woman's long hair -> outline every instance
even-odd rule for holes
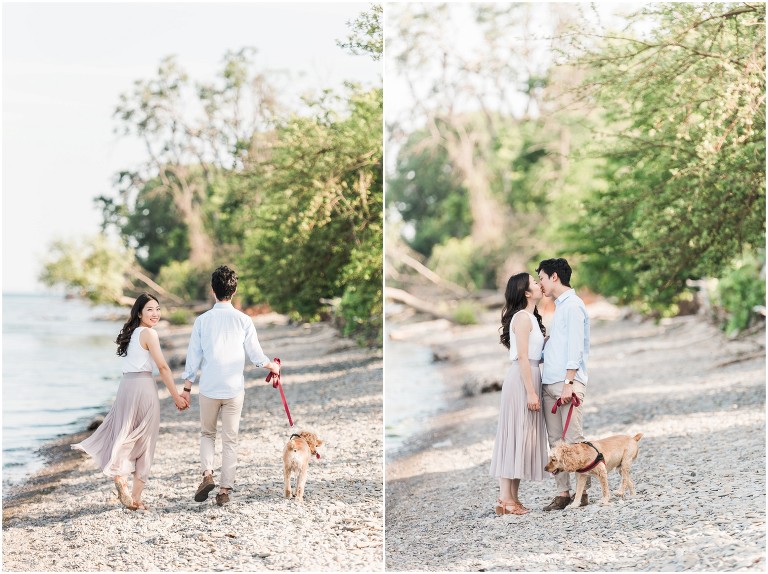
[[[127,349],[134,331],[140,324],[140,320],[139,315],[147,303],[151,300],[159,302],[157,298],[150,294],[145,292],[138,296],[131,309],[129,319],[124,325],[115,342],[118,346],[117,353],[118,356],[127,356]]]
[[[517,312],[526,308],[528,304],[525,294],[528,290],[530,276],[526,271],[509,277],[505,292],[505,305],[502,310],[501,316],[500,339],[501,344],[510,349],[510,325],[512,318]],[[542,319],[536,307],[533,313],[536,318],[542,334],[546,335],[545,329],[543,325]]]

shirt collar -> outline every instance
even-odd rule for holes
[[[218,301],[214,304],[213,309],[220,308],[228,308],[232,307],[232,305],[231,300],[229,301]]]
[[[573,294],[576,292],[573,288],[569,288],[569,289],[560,295],[555,301],[556,305],[563,302]]]

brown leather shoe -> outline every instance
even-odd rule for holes
[[[193,499],[197,502],[202,502],[207,500],[209,494],[215,487],[214,479],[212,475],[204,475],[203,481],[201,482]]]
[[[549,504],[543,508],[544,511],[561,510],[565,508],[571,502],[571,498],[568,496],[555,496]]]
[[[216,504],[220,506],[222,506],[227,503],[229,502],[229,493],[227,492],[221,493],[221,492],[216,495]]]

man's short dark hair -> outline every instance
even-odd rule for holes
[[[211,280],[211,286],[218,300],[222,301],[226,300],[230,300],[237,288],[238,278],[235,271],[225,265],[219,267],[213,272]]]
[[[537,273],[544,271],[550,278],[555,272],[564,286],[570,287],[570,280],[572,271],[566,259],[560,258],[550,259],[541,261],[540,265],[536,270]]]

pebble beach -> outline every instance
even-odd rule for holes
[[[449,404],[429,421],[428,430],[410,438],[396,456],[386,458],[386,570],[400,571],[766,571],[766,525],[765,331],[761,329],[731,341],[715,327],[698,317],[681,317],[656,323],[629,319],[592,321],[589,385],[585,402],[584,431],[587,440],[618,434],[644,433],[631,472],[637,495],[599,504],[600,483],[593,481],[588,507],[548,513],[542,510],[556,493],[553,479],[521,483],[520,498],[531,511],[528,515],[496,517],[494,510],[499,485],[488,473],[497,420],[500,392],[482,392],[501,382],[507,362],[498,338],[495,313],[477,327],[454,327],[440,321],[424,323],[417,336],[420,344],[430,344],[439,359]],[[611,471],[608,479],[613,492],[619,487],[620,475]]]
[[[85,454],[69,450],[69,444],[81,440],[84,434],[63,438],[47,447],[48,466],[13,491],[3,493],[3,571],[383,571],[383,481],[382,350],[363,348],[341,336],[328,324],[294,325],[278,314],[255,318],[260,341],[266,353],[283,361],[283,383],[295,426],[290,428],[277,390],[263,380],[267,371],[246,367],[246,393],[238,444],[239,464],[230,504],[218,508],[212,495],[205,503],[194,502],[193,496],[200,480],[198,385],[194,385],[191,408],[179,414],[162,384],[157,385],[161,401],[161,431],[150,478],[143,497],[150,510],[130,512],[119,504],[112,481],[103,475]],[[300,430],[313,430],[323,441],[320,460],[311,459],[303,505],[283,497],[282,449],[291,434]],[[179,382],[191,326],[158,329],[170,365]],[[215,464],[220,465],[220,439]]]

